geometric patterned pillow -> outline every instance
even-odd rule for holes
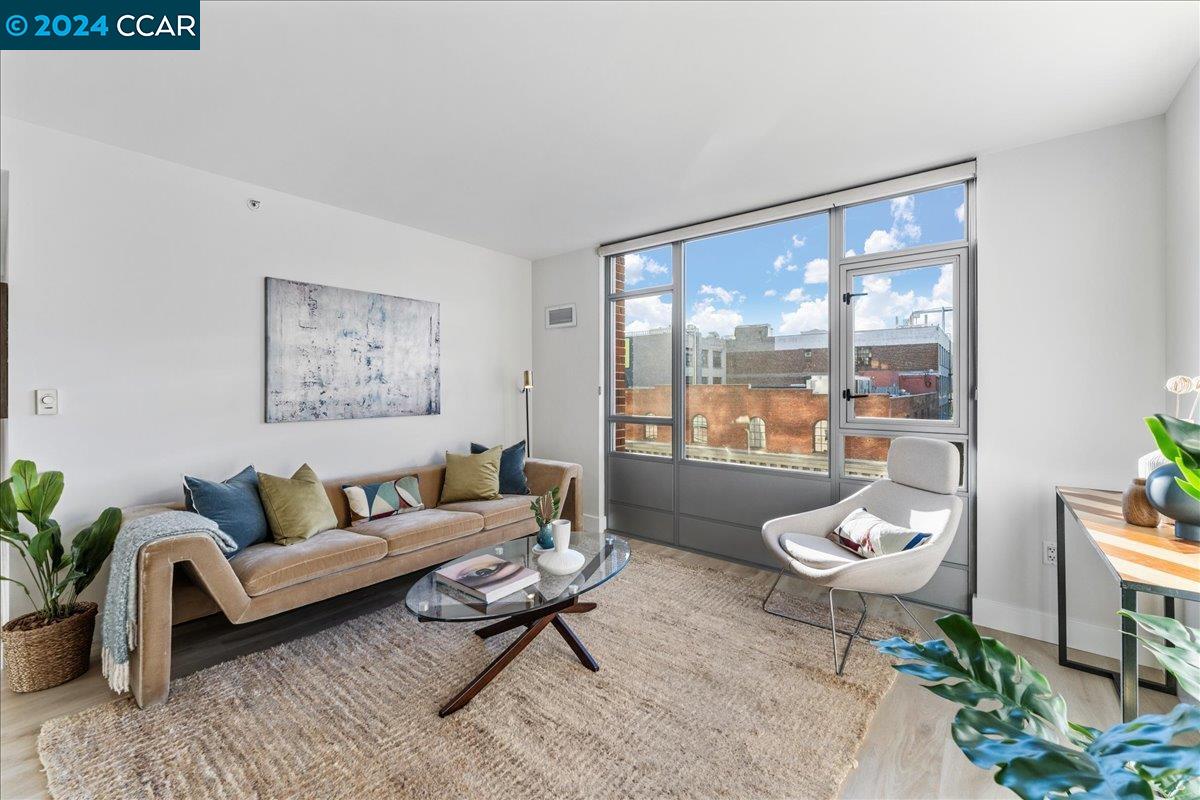
[[[346,485],[342,487],[350,509],[352,525],[360,521],[381,519],[398,514],[421,510],[424,506],[420,497],[418,479],[414,476],[407,476],[397,480],[365,485]]]
[[[931,539],[931,534],[916,531],[892,524],[868,512],[863,507],[852,511],[832,532],[825,534],[827,538],[842,547],[863,557],[868,558],[906,551],[916,547]]]

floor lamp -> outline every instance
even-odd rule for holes
[[[531,451],[530,428],[530,397],[533,387],[531,370],[527,370],[523,371],[522,387],[521,391],[525,397],[526,427],[526,456],[532,457]]]

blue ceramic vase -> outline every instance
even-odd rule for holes
[[[1175,537],[1183,540],[1200,542],[1200,502],[1186,493],[1175,480],[1183,475],[1173,462],[1161,466],[1152,471],[1146,480],[1145,488],[1147,499],[1153,507],[1165,516],[1175,520]]]
[[[541,527],[537,537],[537,544],[544,550],[552,550],[554,546],[552,534],[552,526],[548,524]]]

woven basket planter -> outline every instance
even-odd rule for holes
[[[82,675],[89,667],[91,647],[98,607],[95,602],[79,602],[74,605],[72,615],[51,623],[33,627],[37,614],[29,614],[13,619],[2,627],[6,676],[9,688],[14,692],[33,692],[59,685]]]

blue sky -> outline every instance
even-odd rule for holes
[[[822,213],[690,242],[685,245],[687,319],[693,325],[728,336],[738,324],[769,323],[776,334],[828,328],[828,216]],[[964,238],[964,188],[960,185],[848,208],[845,215],[846,255],[882,252]],[[951,276],[938,266],[895,273],[869,281],[868,297],[859,299],[856,309],[857,329],[892,327],[897,317],[906,318],[912,310],[949,305]],[[628,289],[671,281],[671,248],[665,246],[626,257]],[[630,330],[642,330],[670,324],[670,296],[627,301],[627,320]]]

